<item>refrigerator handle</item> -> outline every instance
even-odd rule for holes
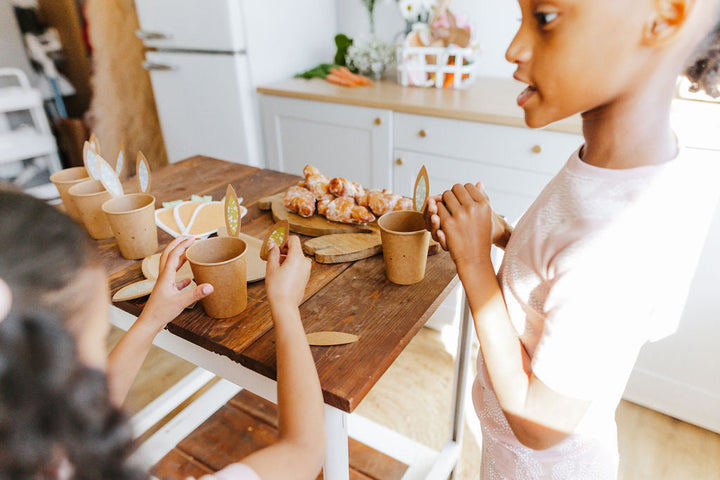
[[[136,30],[136,36],[140,39],[144,41],[153,40],[165,40],[173,38],[171,35],[159,32],[146,31],[142,30]]]
[[[166,64],[154,63],[156,62],[143,61],[142,65],[145,70],[152,71],[163,71],[176,70],[178,67]]]

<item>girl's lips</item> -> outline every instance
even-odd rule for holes
[[[521,92],[517,98],[517,102],[518,106],[522,107],[537,91],[537,89],[536,88],[532,86],[528,86],[526,89]]]

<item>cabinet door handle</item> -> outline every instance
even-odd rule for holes
[[[178,68],[171,65],[165,64],[161,64],[147,61],[143,61],[142,65],[145,70],[152,71],[164,71],[175,70]]]
[[[418,134],[421,138],[425,138],[427,136],[427,132],[423,129],[421,129],[418,133]]]
[[[541,145],[534,145],[531,149],[532,152],[538,154],[542,152],[542,148]]]
[[[140,39],[145,41],[152,40],[165,40],[173,38],[171,35],[160,32],[145,31],[141,30],[136,30],[136,36]]]
[[[378,118],[375,118],[374,123],[376,125],[381,125],[382,123],[382,119],[380,117],[376,117]]]
[[[397,158],[395,162],[396,164],[396,165],[400,166],[403,165],[403,159],[401,158]]]

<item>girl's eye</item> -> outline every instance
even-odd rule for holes
[[[536,12],[534,15],[538,22],[541,27],[544,27],[554,21],[558,17],[558,13],[554,12]]]

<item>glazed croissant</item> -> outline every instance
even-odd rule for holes
[[[293,186],[288,189],[285,195],[283,204],[287,209],[307,218],[312,216],[316,211],[315,197],[311,191],[305,188],[298,186]]]
[[[321,174],[317,168],[311,165],[306,165],[303,171],[305,178],[303,186],[314,194],[315,199],[319,200],[328,194],[330,181],[326,176]]]
[[[387,191],[371,190],[367,194],[357,198],[358,204],[369,208],[375,215],[380,216],[388,212],[398,210],[413,210],[412,199],[393,193]]]
[[[329,220],[343,223],[362,224],[366,224],[375,220],[375,216],[370,212],[368,208],[356,204],[354,199],[349,197],[338,197],[329,202],[325,208],[325,217]]]
[[[330,180],[329,185],[329,192],[334,195],[340,197],[349,197],[356,198],[365,195],[365,190],[359,183],[350,181],[341,177],[337,177]]]

